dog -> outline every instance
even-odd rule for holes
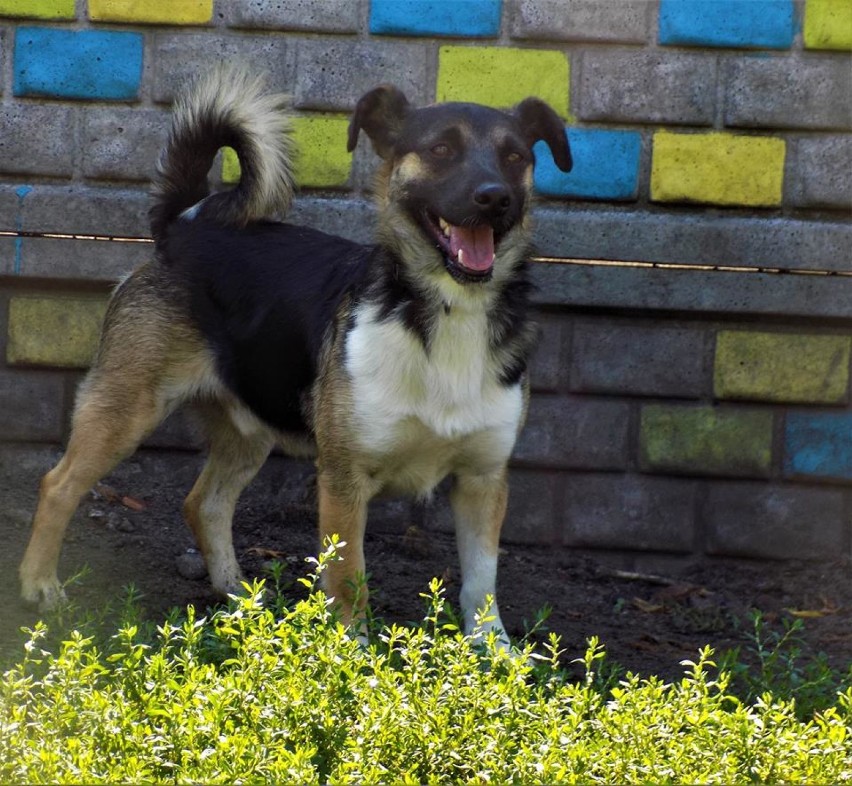
[[[155,254],[116,287],[108,306],[96,358],[77,395],[70,438],[62,460],[43,477],[31,537],[19,571],[24,599],[46,608],[64,600],[56,570],[64,532],[82,496],[178,407],[191,404],[202,417],[210,455],[182,510],[204,557],[213,588],[223,594],[240,592],[243,577],[234,552],[231,529],[236,500],[277,444],[291,455],[316,457],[320,538],[337,535],[344,545],[323,574],[324,587],[347,626],[363,619],[367,602],[363,540],[369,500],[380,493],[427,495],[449,475],[462,579],[460,600],[466,632],[473,631],[480,611],[489,611],[480,632],[494,631],[503,647],[508,641],[495,599],[499,536],[507,505],[507,463],[526,414],[529,396],[527,366],[537,331],[528,317],[529,206],[533,189],[534,143],[544,140],[561,170],[571,170],[571,154],[562,121],[544,101],[529,97],[508,112],[464,102],[415,107],[393,86],[381,85],[360,97],[348,128],[348,151],[353,151],[363,130],[381,160],[376,182],[377,244],[365,245],[275,219],[286,213],[294,194],[288,99],[266,93],[261,81],[238,69],[218,68],[176,101],[170,135],[157,167],[150,215]],[[211,194],[206,175],[222,146],[235,149],[242,169],[238,185]]]

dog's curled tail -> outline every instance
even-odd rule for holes
[[[167,143],[159,160],[153,188],[154,204],[150,212],[152,233],[156,241],[162,239],[167,226],[194,205],[193,216],[211,219],[221,224],[238,227],[288,209],[293,197],[292,150],[287,95],[265,93],[262,80],[234,67],[220,65],[211,73],[195,81],[175,102],[172,124]],[[241,175],[238,185],[229,190],[210,195],[207,175],[218,149],[228,145],[236,151],[240,163]]]

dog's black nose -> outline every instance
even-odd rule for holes
[[[511,200],[508,188],[500,183],[485,183],[476,188],[473,195],[473,200],[480,208],[493,214],[501,215],[507,211],[511,203]]]

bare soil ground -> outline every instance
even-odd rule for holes
[[[797,616],[806,620],[802,634],[806,656],[824,652],[833,666],[846,670],[852,662],[852,572],[848,563],[766,562],[722,559],[691,562],[626,554],[580,553],[572,550],[505,543],[501,558],[498,597],[511,636],[521,636],[545,603],[553,607],[546,628],[561,635],[566,660],[582,656],[587,638],[597,634],[612,658],[627,669],[670,679],[681,675],[680,660],[695,657],[700,647],[710,643],[717,652],[750,645],[749,611],[757,608],[776,630]],[[59,577],[66,578],[88,566],[88,572],[68,590],[79,607],[96,606],[132,583],[141,594],[146,615],[160,620],[170,607],[192,604],[202,609],[220,602],[208,586],[191,535],[181,520],[180,505],[202,464],[201,455],[144,451],[122,464],[105,482],[101,494],[88,495],[71,524],[63,552]],[[309,571],[304,558],[317,552],[310,465],[273,457],[243,496],[236,516],[235,539],[238,556],[248,576],[263,575],[267,561],[278,558],[284,565],[285,585],[294,598],[305,592],[296,579]],[[428,515],[411,518],[405,506],[395,522],[385,512],[368,532],[366,546],[374,612],[387,621],[404,622],[422,619],[425,604],[421,596],[432,576],[444,576],[450,601],[457,601],[458,569],[453,534],[430,527]],[[20,626],[31,626],[40,615],[18,601],[17,566],[25,547],[40,477],[61,455],[54,447],[6,445],[0,449],[0,586],[5,601],[0,608],[0,653],[6,657],[21,645]]]

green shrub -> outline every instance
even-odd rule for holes
[[[20,663],[5,673],[0,704],[0,782],[180,781],[185,782],[371,783],[484,782],[552,783],[591,782],[783,782],[832,783],[852,780],[852,690],[838,695],[835,704],[805,722],[796,717],[794,701],[763,694],[747,705],[730,693],[728,673],[717,674],[707,649],[674,685],[629,674],[616,685],[602,689],[603,650],[591,640],[582,663],[585,678],[573,681],[558,667],[559,641],[554,635],[538,654],[529,647],[511,657],[495,649],[493,641],[475,647],[443,613],[443,597],[437,581],[430,588],[428,615],[419,628],[388,627],[373,632],[374,642],[364,647],[334,619],[313,575],[311,597],[290,607],[264,608],[261,583],[253,586],[249,596],[201,620],[190,609],[184,622],[167,621],[152,638],[130,622],[105,642],[79,633],[71,635],[52,653],[45,651],[46,626],[36,626]]]

